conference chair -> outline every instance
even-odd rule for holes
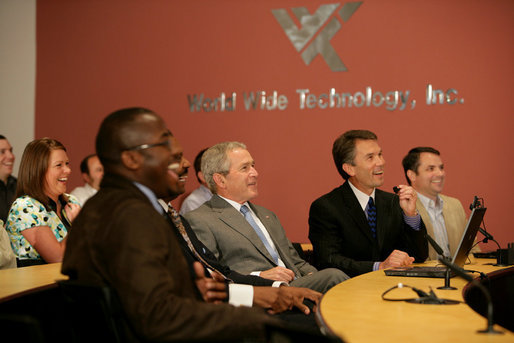
[[[29,337],[28,341],[37,343],[44,342],[70,342],[71,332],[67,323],[67,318],[59,289],[55,285],[51,286],[45,286],[23,292],[3,300],[0,303],[0,341],[7,342],[25,341],[25,334]],[[8,339],[5,337],[11,337],[15,339]]]
[[[40,322],[32,316],[28,315],[12,314],[13,313],[4,313],[0,315],[0,336],[3,342],[13,342],[22,341],[28,343],[43,343],[47,342],[44,337]]]
[[[120,304],[116,296],[109,287],[103,287],[87,285],[74,281],[67,280],[57,282],[62,294],[65,310],[72,333],[72,339],[69,341],[78,343],[99,341],[106,342],[123,342],[122,320],[123,316]]]
[[[266,331],[267,337],[266,342],[273,343],[290,343],[301,342],[324,343],[344,343],[344,341],[338,337],[330,333],[326,334],[322,334],[321,332],[303,328],[300,326],[286,322],[278,324],[270,324],[266,325]]]

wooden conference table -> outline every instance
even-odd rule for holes
[[[57,286],[55,282],[58,280],[63,280],[69,278],[60,272],[61,268],[61,263],[51,263],[53,264],[38,265],[20,268],[0,270],[0,302],[10,299],[11,297],[20,296],[26,293],[38,290]]]
[[[376,271],[352,278],[336,286],[326,293],[321,301],[319,314],[327,328],[349,343],[384,342],[469,342],[514,342],[514,334],[502,327],[503,335],[489,335],[479,334],[475,331],[486,328],[486,319],[475,312],[465,303],[454,305],[427,305],[385,301],[381,299],[381,293],[400,282],[429,292],[429,285],[433,288],[438,297],[448,299],[463,301],[462,290],[467,282],[458,277],[451,278],[451,285],[458,288],[457,290],[438,290],[444,283],[444,279],[394,277],[386,276],[383,271]],[[0,304],[5,301],[41,290],[56,287],[55,281],[68,278],[60,272],[61,267],[59,263],[14,269],[0,270]],[[501,269],[484,263],[492,263],[489,259],[477,259],[465,268],[489,273]],[[394,289],[387,297],[413,298],[418,296],[409,288]]]
[[[487,320],[474,311],[465,302],[454,305],[435,305],[407,303],[402,301],[386,301],[381,298],[382,292],[400,283],[420,289],[428,293],[431,287],[439,298],[463,301],[462,289],[468,283],[460,277],[452,278],[450,284],[458,290],[440,290],[436,288],[444,285],[444,279],[385,276],[383,269],[355,277],[334,287],[325,294],[321,301],[319,314],[325,326],[348,343],[389,342],[467,342],[514,342],[514,333],[495,325],[496,329],[503,331],[503,335],[478,334],[477,330],[486,329]],[[465,269],[488,273],[501,269],[490,265],[491,259],[474,259],[471,265],[466,265]],[[389,298],[416,298],[417,294],[411,288],[393,289],[385,296]],[[426,265],[435,265],[435,261]]]

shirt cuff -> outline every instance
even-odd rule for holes
[[[229,304],[236,306],[241,306],[252,307],[253,303],[253,286],[250,285],[236,284],[233,283],[228,285],[229,289]]]
[[[417,231],[421,230],[420,229],[421,218],[419,214],[419,213],[415,216],[411,217],[402,212],[403,214],[404,222],[408,225],[413,229]]]
[[[259,276],[260,276],[261,271],[253,271],[255,272],[251,272],[250,275]]]
[[[276,287],[277,288],[283,285],[287,286],[290,285],[286,282],[282,281],[274,281],[272,285],[272,287]]]
[[[381,262],[374,262],[373,267],[373,271],[375,271],[379,270],[379,266]]]

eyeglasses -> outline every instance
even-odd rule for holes
[[[153,144],[144,144],[129,148],[128,148],[124,150],[136,151],[143,150],[159,146],[163,146],[169,148],[167,149],[171,149],[171,147],[170,140],[168,139],[165,141]]]

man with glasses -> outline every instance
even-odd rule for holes
[[[176,141],[161,118],[151,111],[143,108],[129,108],[112,113],[102,123],[96,139],[96,150],[105,171],[100,190],[90,201],[74,222],[74,230],[70,231],[62,268],[63,273],[80,282],[113,288],[120,301],[127,320],[123,321],[125,341],[186,341],[231,340],[247,337],[263,337],[265,324],[276,321],[257,308],[235,307],[224,304],[208,304],[201,300],[220,302],[226,297],[225,283],[206,277],[200,264],[188,265],[168,219],[157,199],[173,196],[183,187],[184,181],[173,172],[183,159],[182,152],[174,150]]]
[[[74,222],[74,228],[69,235],[61,272],[80,282],[113,288],[120,301],[126,317],[124,322],[124,341],[138,340],[147,341],[231,341],[249,337],[260,339],[264,337],[266,325],[274,324],[283,325],[282,321],[265,314],[262,309],[230,306],[221,302],[227,301],[227,291],[230,287],[224,278],[213,269],[211,274],[213,278],[207,277],[206,265],[195,261],[205,262],[184,250],[179,232],[181,224],[176,222],[177,217],[167,215],[157,199],[173,198],[184,192],[187,170],[189,163],[183,156],[182,149],[161,118],[150,110],[142,108],[129,108],[112,113],[102,123],[96,139],[96,150],[105,171],[99,192],[88,203]],[[293,302],[295,292],[286,292],[286,288],[254,287],[254,299],[262,306],[265,301],[272,312],[279,312],[297,305],[297,299]]]

